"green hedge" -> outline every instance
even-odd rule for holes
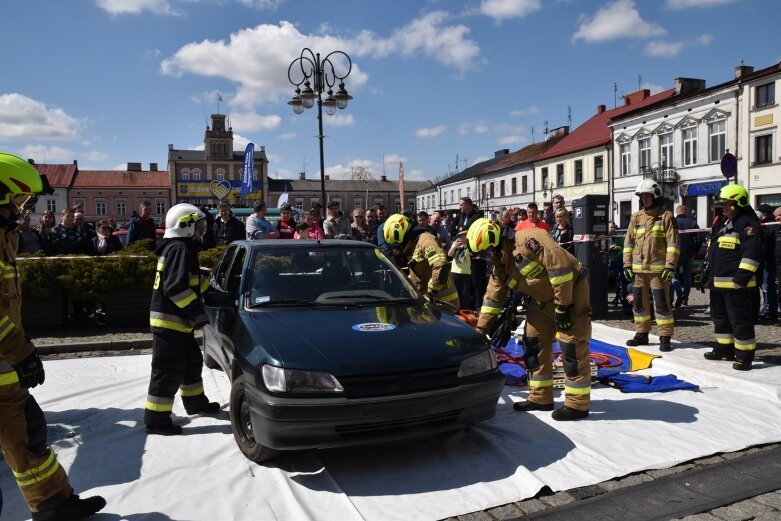
[[[134,245],[112,255],[98,257],[84,256],[59,256],[49,257],[19,256],[18,263],[23,294],[25,299],[43,302],[56,298],[63,292],[78,300],[100,300],[121,294],[128,289],[147,288],[151,291],[158,258],[143,244]],[[213,267],[225,247],[218,247],[198,253],[202,267]]]

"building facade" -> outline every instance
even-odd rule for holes
[[[31,226],[36,227],[39,221],[41,213],[46,210],[50,210],[54,213],[56,222],[60,221],[60,212],[65,208],[69,206],[68,193],[78,172],[78,164],[75,159],[72,164],[36,164],[31,158],[27,161],[34,166],[39,173],[46,176],[49,183],[54,191],[52,194],[45,194],[40,196],[36,204],[35,208],[31,213]]]

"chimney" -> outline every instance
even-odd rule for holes
[[[306,179],[306,175],[304,171],[303,171],[299,173],[299,180],[304,180]]]
[[[74,159],[73,162],[73,164],[77,166],[78,164],[77,160]]]
[[[641,102],[650,96],[650,89],[641,89],[639,90],[624,96],[624,104],[625,106]]]
[[[705,89],[706,81],[701,79],[687,78],[675,78],[675,94],[680,96],[701,91]]]
[[[168,148],[169,150],[173,150],[173,144],[168,144]]]
[[[606,111],[606,105],[602,104],[601,104],[597,106],[597,115],[602,114]]]
[[[158,169],[158,164],[156,163],[150,163],[149,166],[149,170],[152,171],[157,171]]]
[[[330,175],[325,175],[324,178],[325,181],[329,181],[330,179]]]
[[[35,163],[34,159],[29,158],[27,161],[29,164],[34,165],[35,165]]]
[[[550,130],[548,134],[547,139],[551,139],[552,138],[561,136],[565,136],[569,134],[569,126],[563,126]]]
[[[739,79],[748,74],[753,73],[755,67],[744,65],[742,64],[736,67],[735,68],[735,79]]]
[[[509,149],[502,149],[495,152],[495,158],[498,157],[502,156],[510,154],[509,153]]]
[[[128,162],[127,165],[127,171],[141,171],[141,163],[139,162]]]
[[[387,182],[387,177],[386,175],[382,175],[381,177],[381,181],[383,182]]]

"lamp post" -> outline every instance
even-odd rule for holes
[[[547,195],[549,191],[551,194],[551,201],[552,201],[554,193],[553,192],[554,184],[551,182],[545,182],[542,184],[543,190],[543,195],[544,199],[547,199]]]
[[[318,113],[321,192],[321,205],[326,206],[323,141],[323,125],[322,114],[324,106],[328,115],[334,115],[337,109],[345,109],[351,97],[345,89],[344,80],[351,73],[352,63],[349,55],[341,51],[333,51],[321,59],[319,53],[314,53],[310,48],[304,48],[299,57],[292,61],[288,69],[288,78],[291,84],[296,87],[294,96],[288,103],[296,114],[301,114],[306,109],[313,107],[316,99]],[[347,71],[342,76],[338,73],[333,61],[340,55],[347,61]],[[335,94],[331,88],[339,81],[338,89]],[[322,96],[325,91],[328,96],[323,101]],[[299,70],[301,78],[298,82],[294,79],[299,77]]]

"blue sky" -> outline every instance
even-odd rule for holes
[[[614,105],[614,83],[620,95],[645,87],[655,92],[672,87],[675,77],[703,78],[710,86],[730,80],[740,60],[759,69],[781,61],[781,2],[774,0],[489,0],[410,1],[340,0],[12,0],[4,8],[0,47],[4,50],[0,89],[0,149],[45,163],[68,163],[76,159],[82,169],[120,169],[129,162],[156,163],[165,170],[169,143],[180,149],[203,148],[203,130],[221,94],[220,112],[229,115],[239,151],[250,141],[266,147],[271,177],[292,178],[305,169],[309,178],[319,177],[316,109],[295,115],[286,104],[295,90],[286,77],[288,66],[306,46],[324,55],[336,49],[349,53],[354,65],[345,85],[354,99],[334,117],[324,116],[326,173],[341,179],[360,166],[378,178],[384,172],[394,179],[403,160],[407,179],[436,179],[490,157],[504,147],[512,151],[544,138],[545,121],[550,129],[568,124],[568,110],[573,128],[594,114],[598,104]]]

